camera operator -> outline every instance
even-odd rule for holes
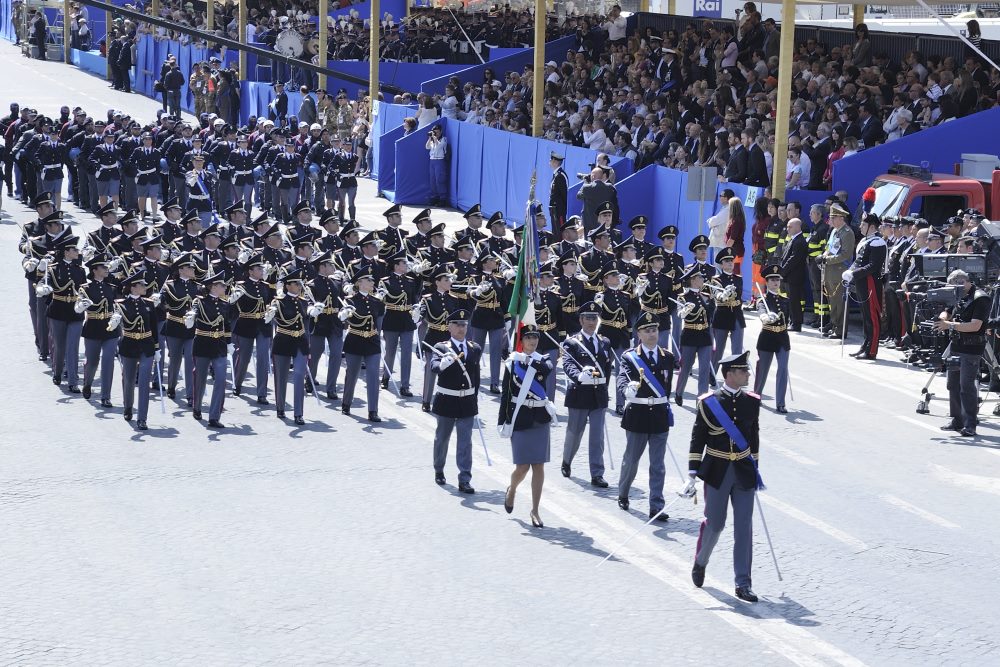
[[[430,204],[435,205],[446,205],[448,198],[448,185],[447,162],[448,151],[447,138],[443,136],[443,127],[438,123],[427,133],[428,139],[424,147],[429,151],[430,162],[430,187],[431,193]]]
[[[977,385],[980,363],[985,347],[985,324],[991,300],[986,292],[977,288],[964,271],[955,269],[947,278],[948,285],[963,287],[962,295],[955,307],[942,312],[935,324],[935,330],[952,332],[951,356],[948,360],[947,385],[949,392],[951,422],[941,427],[945,431],[958,431],[961,436],[972,437],[976,435],[978,404],[978,390]]]

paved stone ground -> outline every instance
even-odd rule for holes
[[[694,589],[688,577],[701,507],[678,501],[666,526],[645,530],[612,560],[598,567],[600,560],[640,525],[646,516],[645,473],[636,480],[631,517],[617,509],[611,492],[590,489],[584,458],[576,460],[572,481],[559,476],[557,462],[549,466],[542,511],[547,528],[534,531],[527,519],[527,486],[510,518],[501,509],[510,469],[508,445],[495,435],[496,400],[481,399],[492,468],[476,440],[472,497],[433,485],[430,458],[433,421],[413,402],[382,394],[380,426],[342,416],[335,405],[306,403],[307,426],[297,429],[240,398],[227,398],[223,434],[206,430],[177,402],[151,404],[150,431],[141,435],[122,419],[120,407],[105,412],[50,385],[47,367],[34,358],[15,241],[30,212],[7,201],[0,225],[0,299],[5,360],[0,389],[7,402],[1,437],[0,520],[7,528],[0,550],[0,665],[185,664],[612,664],[715,663],[921,665],[998,663],[995,560],[1000,544],[994,529],[1000,505],[1000,427],[987,417],[977,441],[946,437],[937,430],[946,404],[936,399],[929,417],[912,412],[925,376],[886,358],[875,363],[841,359],[839,349],[807,332],[793,339],[791,413],[778,416],[766,388],[761,469],[770,489],[762,497],[783,581],[775,573],[760,524],[756,522],[754,587],[764,600],[753,607],[732,599],[729,534],[720,541],[704,590]],[[104,82],[57,63],[26,62],[9,45],[0,45],[5,81],[0,106],[16,99],[51,113],[64,103],[100,110],[112,106],[151,116],[158,103],[107,89]],[[367,183],[359,199],[362,224],[376,225],[385,206]],[[681,462],[693,416],[689,400],[669,441]],[[611,423],[611,450],[620,458],[625,435]],[[77,226],[90,230],[97,222],[74,210]],[[668,461],[667,494],[681,486]],[[558,462],[564,427],[551,432]],[[457,213],[436,212],[436,217],[457,225]]]

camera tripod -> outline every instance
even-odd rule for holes
[[[981,376],[983,363],[986,367],[986,388],[985,395],[980,396],[977,406],[980,406],[988,399],[994,379],[1000,379],[1000,363],[993,348],[992,344],[987,344],[981,357],[980,366],[981,370],[976,382],[981,394],[983,384]],[[921,399],[917,402],[916,414],[928,414],[930,401],[936,396],[929,390],[934,379],[942,373],[946,373],[951,345],[949,344],[942,355],[942,363],[935,369],[921,390]],[[1000,416],[1000,401],[991,413],[995,416]]]

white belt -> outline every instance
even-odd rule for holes
[[[244,175],[248,175],[252,174],[252,170],[236,170],[238,171],[233,171],[233,175],[241,176]]]
[[[543,400],[537,400],[527,399],[522,403],[523,407],[536,408],[545,408],[547,405],[547,401]]]
[[[210,198],[209,197],[209,195],[205,194],[189,194],[188,199],[202,200]]]
[[[153,169],[142,170],[138,170],[137,173],[139,175],[145,175],[153,173],[157,171],[157,168],[151,168]]]
[[[650,406],[668,403],[670,397],[664,396],[665,397],[632,398],[627,400],[627,403]]]
[[[356,174],[352,172],[348,173],[343,173],[342,171],[339,175],[342,177],[354,177]]]
[[[606,384],[606,378],[602,377],[595,377],[592,382],[587,384],[578,382],[579,386],[601,385]]]
[[[437,393],[448,396],[461,397],[471,396],[475,394],[475,390],[470,388],[470,389],[457,390],[449,389],[442,387],[437,387],[436,389]]]
[[[52,164],[48,165],[44,165],[42,170],[53,169],[60,169],[62,168],[62,164]]]

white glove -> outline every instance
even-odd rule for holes
[[[548,413],[553,420],[556,420],[557,416],[556,408],[554,404],[549,400],[545,400],[545,408]]]
[[[375,292],[374,297],[379,300],[384,300],[388,294],[387,290],[383,287],[379,287]]]
[[[603,305],[604,299],[604,292],[599,292],[593,297],[593,302],[597,305]]]
[[[527,363],[529,356],[522,352],[513,352],[509,357],[514,361],[520,363]]]
[[[348,283],[343,286],[343,293],[346,298],[351,298],[355,294],[355,290],[353,284]]]
[[[269,277],[274,270],[274,266],[269,262],[265,262],[263,266],[264,276],[265,278]]]
[[[679,308],[678,315],[681,319],[686,318],[695,308],[695,303],[685,303]]]
[[[228,303],[233,304],[240,300],[245,294],[245,290],[239,286],[235,286],[232,291],[228,299]]]
[[[184,323],[186,328],[190,329],[194,327],[195,323],[196,314],[194,310],[190,310],[185,313],[184,319]]]
[[[645,293],[646,288],[649,286],[649,282],[646,278],[639,276],[635,281],[635,295],[640,296]]]
[[[414,307],[411,311],[411,318],[414,323],[417,324],[422,320],[422,315],[419,307]]]
[[[49,265],[50,261],[48,257],[44,257],[38,262],[37,267],[37,271],[44,273],[47,269]]]
[[[115,310],[109,319],[109,322],[107,326],[107,331],[113,331],[118,328],[121,322],[123,316],[121,312]]]
[[[509,439],[512,435],[513,431],[513,423],[506,423],[498,427],[498,434],[500,437]]]
[[[270,305],[265,312],[263,319],[265,323],[269,323],[273,320],[275,316],[278,308],[274,305]]]
[[[737,297],[735,285],[729,285],[724,289],[722,293],[723,299],[728,301],[733,299]]]
[[[779,318],[776,313],[765,313],[761,318],[761,320],[764,324],[771,325],[775,324]]]
[[[41,283],[36,285],[36,297],[43,298],[49,295],[53,292],[53,288],[49,285]]]
[[[154,362],[154,366],[159,366],[160,363],[162,358],[161,351],[159,350],[155,350],[153,358]]]
[[[628,384],[625,389],[623,393],[626,400],[630,401],[635,398],[638,392],[640,386],[640,382],[634,381]]]
[[[307,309],[307,313],[311,318],[316,319],[322,314],[323,310],[323,306],[320,304],[313,304]]]
[[[690,473],[688,482],[684,487],[681,492],[677,493],[682,497],[694,497],[697,491],[696,486],[697,480],[696,476],[692,473]]]
[[[505,280],[513,280],[516,278],[517,272],[514,268],[508,269],[503,272],[503,276]]]
[[[161,301],[162,297],[161,293],[155,292],[149,296],[150,302],[152,302],[154,306],[159,306]]]
[[[93,258],[96,253],[95,249],[92,246],[88,245],[83,248],[82,252],[82,256],[85,262],[89,262]]]
[[[246,264],[249,260],[252,255],[252,250],[245,248],[238,253],[237,261],[241,264]]]
[[[84,298],[80,298],[74,306],[74,311],[79,314],[80,313],[84,313],[93,303],[90,299]]]
[[[453,354],[449,354],[445,355],[442,355],[439,362],[439,370],[444,370],[454,363],[456,359]]]
[[[417,262],[413,267],[413,271],[416,273],[424,273],[428,271],[431,267],[431,263],[427,259]]]
[[[227,345],[227,354],[230,358],[234,355],[235,351],[235,346],[232,342]]]
[[[336,281],[343,281],[345,277],[344,272],[338,269],[331,275],[332,279]]]
[[[39,263],[39,258],[29,257],[31,258],[26,258],[22,265],[26,272],[32,272],[36,271]]]
[[[121,264],[123,260],[120,256],[114,258],[109,262],[108,266],[109,272],[113,272],[117,271]]]
[[[345,321],[351,317],[355,311],[354,307],[348,306],[341,308],[338,314],[340,321]]]
[[[842,277],[843,281],[847,282],[851,282],[853,279],[853,273],[850,269],[843,271]]]
[[[173,251],[168,247],[164,247],[162,252],[162,256],[161,258],[163,262],[170,262],[172,257],[179,257],[181,253],[178,251]]]

